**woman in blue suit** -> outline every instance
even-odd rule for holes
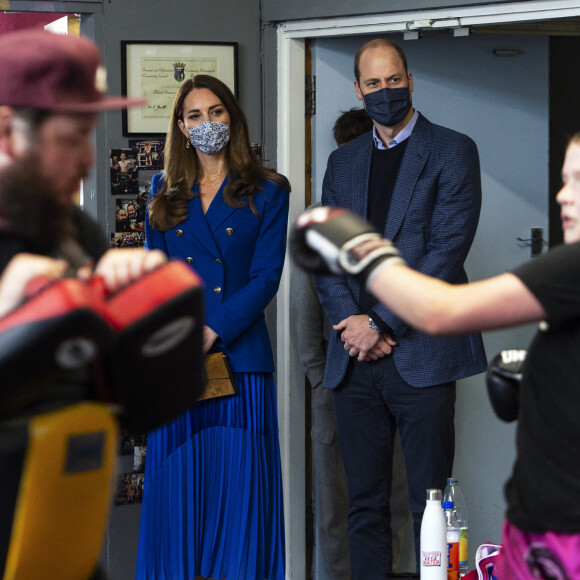
[[[284,177],[261,166],[250,145],[247,122],[238,102],[226,85],[212,76],[198,75],[184,83],[175,99],[165,147],[165,171],[152,179],[152,194],[145,222],[147,248],[163,249],[170,258],[184,259],[204,279],[206,318],[204,330],[204,352],[223,351],[227,356],[237,387],[236,395],[204,401],[173,422],[149,434],[136,576],[137,580],[189,580],[196,577],[235,580],[282,580],[284,576],[284,528],[273,356],[263,311],[277,292],[285,255],[290,186]]]

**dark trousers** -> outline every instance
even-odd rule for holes
[[[376,361],[362,362],[352,359],[342,383],[333,391],[333,397],[341,450],[348,484],[349,504],[348,529],[352,576],[353,580],[385,580],[392,569],[392,542],[389,499],[391,486],[393,447],[396,427],[399,429],[407,472],[410,509],[413,517],[416,560],[419,569],[419,546],[421,521],[426,502],[426,489],[433,488],[444,489],[447,477],[451,476],[455,445],[454,416],[456,390],[455,382],[424,388],[412,388],[399,375],[390,355]]]
[[[347,484],[339,448],[332,392],[322,387],[317,387],[312,394],[312,459],[317,508],[316,517],[318,537],[322,559],[327,577],[332,580],[351,580],[348,546],[347,523],[348,505]]]

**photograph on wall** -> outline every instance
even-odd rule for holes
[[[145,236],[144,232],[124,232],[120,233],[111,233],[110,246],[112,248],[142,248],[145,244]]]
[[[134,448],[133,473],[144,473],[145,467],[146,453],[147,449],[146,445],[136,445]]]
[[[144,224],[146,207],[146,203],[139,194],[134,198],[117,198],[116,203],[115,233],[119,233],[144,232]]]
[[[143,492],[143,485],[144,473],[122,473],[117,476],[117,482],[114,499],[114,505],[128,505],[142,502]]]
[[[137,167],[143,169],[161,171],[163,168],[163,153],[165,145],[165,138],[157,138],[153,139],[128,139],[129,146],[132,150],[136,150]]]
[[[110,149],[110,158],[109,158],[111,182],[111,191],[113,195],[121,194],[128,195],[132,194],[134,195],[139,193],[139,171],[137,159],[138,150],[129,148]]]
[[[119,444],[119,455],[134,455],[134,451],[135,447],[146,447],[147,443],[147,433],[126,433],[121,436]]]

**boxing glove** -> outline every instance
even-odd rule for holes
[[[343,208],[322,207],[312,208],[297,218],[290,234],[289,245],[291,255],[297,265],[306,271],[325,274],[337,274],[346,273],[354,277],[362,284],[366,284],[371,274],[384,266],[404,262],[391,242],[385,239],[366,221]]]
[[[489,397],[494,411],[499,418],[506,422],[511,422],[517,419],[519,408],[519,388],[522,378],[522,373],[527,351],[520,349],[504,349],[490,361],[486,375],[486,381]]]
[[[104,301],[110,324],[116,331],[114,340],[104,356],[104,373],[114,401],[121,403],[121,423],[126,430],[137,432],[149,431],[177,417],[196,403],[204,388],[203,327],[205,323],[203,285],[198,275],[182,261],[170,261],[112,294],[105,294]],[[98,285],[98,278],[92,283]]]

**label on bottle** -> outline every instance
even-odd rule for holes
[[[460,531],[459,561],[459,565],[462,567],[466,567],[468,564],[468,528],[461,528]]]
[[[458,580],[459,576],[459,542],[447,542],[447,559],[448,563],[447,570],[447,576],[448,580]]]
[[[422,551],[422,561],[421,565],[424,567],[441,567],[442,563],[442,553],[439,551]]]

